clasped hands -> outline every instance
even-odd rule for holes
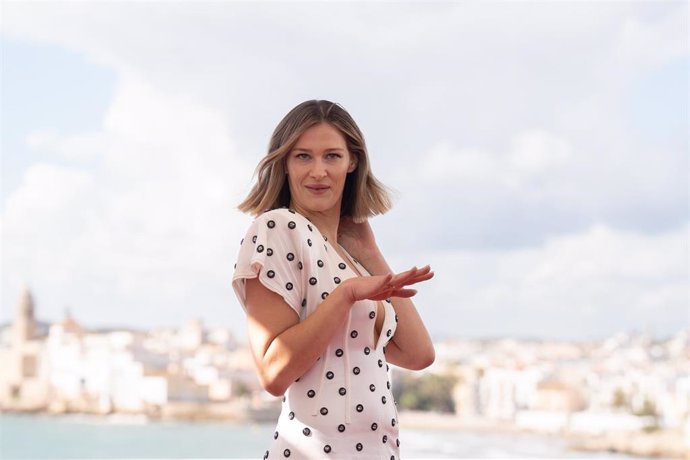
[[[343,288],[345,288],[349,299],[352,303],[362,300],[383,300],[393,297],[399,297],[408,298],[414,296],[418,290],[405,287],[431,279],[435,275],[428,264],[421,268],[414,267],[406,271],[395,274],[379,275],[351,278],[343,282]]]

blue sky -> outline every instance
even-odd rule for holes
[[[59,321],[66,307],[86,326],[175,326],[193,317],[244,334],[244,317],[229,284],[238,243],[251,220],[234,209],[250,186],[251,174],[280,118],[298,102],[316,97],[338,101],[349,110],[365,133],[375,174],[397,191],[394,210],[372,221],[379,242],[394,269],[431,263],[438,275],[417,296],[418,307],[435,338],[500,336],[587,339],[633,329],[663,336],[688,326],[688,5],[684,2],[291,3],[189,2],[6,2],[2,27],[2,306],[0,321],[10,320],[23,284],[33,289],[40,318]]]

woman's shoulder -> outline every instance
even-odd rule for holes
[[[277,209],[268,210],[256,217],[256,221],[264,222],[269,226],[273,225],[284,224],[294,229],[299,224],[303,226],[309,224],[310,222],[306,217],[289,208],[275,208]]]
[[[314,231],[314,227],[306,217],[289,208],[278,208],[276,209],[268,210],[257,216],[250,228],[250,232],[256,234],[259,240],[274,240],[278,239],[286,242],[290,241],[293,246],[300,246],[305,244],[312,247],[311,235]]]

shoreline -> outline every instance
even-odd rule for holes
[[[488,434],[521,435],[564,440],[570,450],[582,452],[602,452],[619,453],[637,457],[690,460],[690,440],[685,441],[681,428],[661,430],[649,433],[637,431],[623,431],[594,434],[571,432],[549,432],[521,428],[507,421],[497,421],[478,418],[461,417],[451,414],[415,411],[398,411],[398,419],[401,429],[407,429],[454,432],[468,432]],[[136,412],[103,412],[70,410],[64,411],[53,411],[36,409],[0,410],[0,414],[17,414],[59,416],[77,416],[82,415],[114,421],[145,423],[160,421],[202,421],[225,422],[239,424],[273,424],[279,415],[270,410],[255,418],[246,413],[238,417],[237,411],[227,411],[231,405],[219,405],[226,410],[194,411],[194,404],[184,404],[184,410],[161,411],[156,413]]]
[[[516,435],[530,435],[548,438],[566,440],[569,449],[582,452],[605,452],[625,454],[640,457],[690,460],[690,440],[684,439],[682,428],[660,430],[652,432],[632,431],[622,431],[608,432],[604,434],[594,434],[571,432],[550,432],[519,428],[510,422],[491,421],[484,419],[459,417],[454,415],[429,412],[401,411],[398,417],[401,427],[423,430],[427,429],[432,430],[462,431],[480,433],[496,433]]]

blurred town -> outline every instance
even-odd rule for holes
[[[641,334],[622,333],[597,342],[574,343],[532,340],[455,340],[436,343],[437,361],[422,373],[392,369],[395,399],[400,413],[401,426],[420,426],[440,429],[529,431],[567,437],[575,448],[671,458],[690,458],[690,331],[687,325],[679,325],[679,333],[660,341]],[[152,418],[211,419],[276,422],[281,402],[262,390],[257,379],[251,354],[246,345],[236,341],[229,329],[206,330],[200,320],[190,320],[177,329],[132,330],[120,329],[87,329],[67,312],[63,321],[50,324],[37,320],[31,291],[24,289],[18,302],[13,322],[0,326],[0,412],[22,412],[114,414],[143,414]]]

